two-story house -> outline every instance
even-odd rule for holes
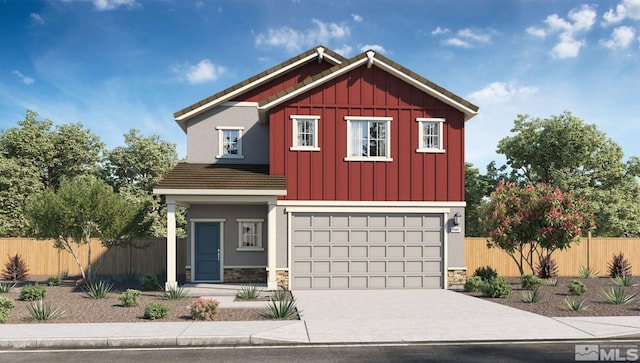
[[[185,273],[189,282],[266,282],[269,290],[280,286],[297,289],[447,288],[447,275],[464,273],[464,123],[478,113],[478,107],[374,51],[368,51],[348,59],[324,47],[317,47],[175,113],[175,120],[187,136],[187,163],[178,164],[154,190],[165,197],[167,205],[167,287],[176,285],[177,273]],[[175,205],[186,206],[188,230],[186,271],[176,271]]]

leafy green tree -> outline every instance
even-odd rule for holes
[[[26,201],[28,197],[41,191],[43,186],[39,179],[39,170],[31,165],[22,165],[18,159],[0,156],[0,236],[24,236],[27,228],[28,222],[24,212]]]
[[[582,198],[578,198],[572,192],[563,192],[558,188],[539,183],[521,187],[514,183],[508,183],[502,182],[491,195],[490,199],[483,209],[482,217],[482,224],[485,232],[490,238],[487,243],[488,248],[499,248],[505,251],[516,263],[522,276],[528,266],[534,275],[534,263],[552,254],[556,250],[561,250],[569,248],[571,244],[579,241],[583,228],[591,229],[593,222],[592,216]]]
[[[27,202],[27,214],[31,221],[35,237],[41,239],[53,239],[55,247],[70,253],[76,261],[83,278],[92,279],[97,275],[107,254],[112,248],[133,246],[138,248],[134,238],[146,236],[150,226],[150,221],[146,216],[146,205],[133,203],[126,200],[103,181],[92,176],[82,176],[74,179],[62,181],[57,191],[46,189],[41,194],[30,197]],[[90,241],[92,237],[98,238],[107,251],[99,257],[96,267],[92,263],[92,253]],[[79,250],[82,245],[87,245],[87,264],[85,268],[80,260]]]
[[[473,167],[472,163],[465,163],[465,199],[466,203],[465,214],[465,236],[482,236],[482,227],[480,223],[480,210],[485,197],[490,191],[490,185],[480,174],[479,169]]]
[[[637,158],[630,158],[627,162],[623,162],[623,153],[621,147],[609,138],[594,125],[587,124],[569,112],[545,119],[531,118],[526,115],[519,115],[512,130],[515,135],[504,138],[499,142],[497,151],[506,156],[507,164],[512,170],[511,179],[523,185],[530,183],[544,183],[558,187],[564,191],[571,191],[585,199],[596,216],[596,234],[611,236],[640,236],[640,187],[637,178],[640,174],[640,170]]]
[[[149,207],[148,214],[153,220],[151,232],[154,237],[166,237],[166,210],[159,196],[153,194],[153,189],[177,163],[178,159],[175,144],[160,140],[159,136],[155,135],[148,137],[140,135],[138,130],[132,130],[124,135],[125,145],[117,147],[110,151],[105,151],[105,159],[103,167],[103,178],[117,191],[130,201],[140,203],[147,203]],[[186,223],[183,210],[176,216],[179,227]],[[179,237],[185,237],[184,226],[177,231]]]

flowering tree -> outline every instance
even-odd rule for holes
[[[487,242],[487,247],[492,248],[496,247],[506,251],[516,263],[522,275],[527,265],[534,274],[534,259],[540,260],[550,255],[556,250],[562,250],[570,247],[571,243],[579,242],[582,228],[593,228],[593,217],[588,211],[587,204],[580,198],[575,197],[571,192],[563,192],[558,188],[549,186],[545,184],[531,184],[521,187],[513,183],[501,182],[491,195],[489,202],[485,205],[481,222],[485,232],[490,238]]]

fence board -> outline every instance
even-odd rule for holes
[[[631,273],[640,274],[640,238],[589,238],[584,237],[579,244],[574,244],[567,250],[554,252],[553,257],[559,266],[559,276],[576,276],[579,268],[583,266],[587,266],[601,275],[607,275],[607,265],[611,260],[613,255],[622,252],[636,270]],[[490,249],[486,247],[486,237],[465,238],[465,262],[469,276],[473,273],[477,267],[489,265],[495,269],[500,276],[519,276],[519,272],[515,263],[507,253],[499,249],[494,248]]]
[[[71,276],[79,276],[81,273],[72,255],[64,251],[59,250],[53,247],[53,240],[36,240],[28,238],[1,238],[0,243],[0,262],[4,260],[0,265],[0,269],[4,268],[4,265],[11,255],[20,254],[28,267],[30,275],[51,276],[67,270]],[[99,272],[100,275],[118,275],[130,272],[162,274],[166,272],[166,239],[161,238],[145,239],[137,241],[143,245],[147,245],[147,248],[113,248],[105,257],[102,267]],[[178,273],[184,273],[186,249],[186,240],[177,240],[177,251]],[[92,260],[94,266],[104,254],[106,250],[97,239],[91,239]],[[87,245],[80,247],[78,255],[81,262],[86,268],[87,256]]]

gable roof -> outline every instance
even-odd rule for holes
[[[314,60],[321,62],[325,60],[335,65],[346,61],[346,58],[333,51],[322,46],[318,46],[251,77],[245,80],[174,113],[174,118],[185,131],[186,129],[186,120],[191,117],[217,106],[235,97],[253,89],[277,77]]]
[[[375,53],[372,49],[346,61],[299,83],[268,98],[260,101],[258,107],[261,113],[261,121],[265,121],[264,113],[273,107],[316,87],[356,68],[366,64],[368,68],[375,66],[397,77],[419,89],[464,113],[465,117],[465,121],[477,115],[479,110],[479,107],[453,93],[383,56]]]

